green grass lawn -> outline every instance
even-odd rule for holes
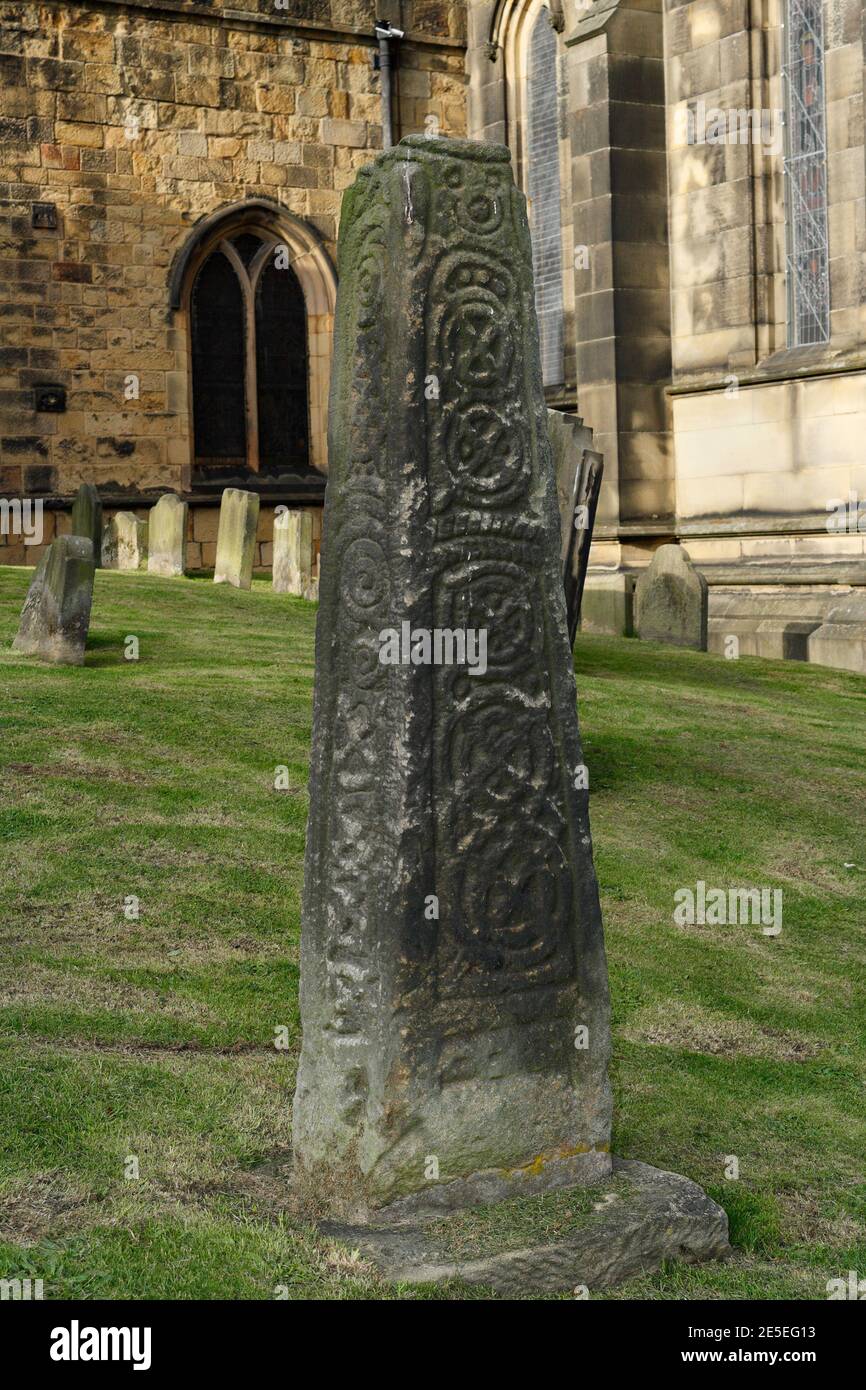
[[[207,582],[99,572],[86,667],[48,668],[9,651],[30,573],[0,567],[0,831],[4,866],[0,932],[0,1277],[43,1277],[46,1297],[239,1298],[484,1297],[482,1290],[383,1286],[359,1258],[317,1239],[298,1217],[277,1171],[290,1152],[290,1111],[300,1034],[297,1001],[300,896],[307,797],[315,607],[255,583],[249,595]],[[738,662],[629,641],[579,637],[576,669],[614,1002],[615,1151],[692,1176],[728,1209],[736,1258],[727,1264],[664,1270],[599,1298],[824,1298],[827,1279],[854,1269],[866,1277],[866,1031],[864,999],[866,940],[866,680],[841,672],[747,659]],[[696,884],[782,888],[785,924],[778,938],[751,926],[675,926],[674,891]],[[123,659],[127,636],[139,638],[140,661]],[[289,790],[274,790],[275,767],[288,767]],[[739,1159],[739,1179],[725,1178],[728,1155]],[[125,915],[129,898],[140,899],[138,920]]]

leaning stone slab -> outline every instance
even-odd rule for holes
[[[302,938],[301,995],[303,1041],[294,1111],[295,1181],[312,1206],[341,1220],[408,1219],[419,1212],[606,1180],[610,1171],[609,1011],[607,978],[560,564],[560,525],[541,379],[527,218],[504,147],[412,136],[362,170],[344,199],[340,233],[340,285],[331,399],[328,485],[317,635],[317,668]],[[425,632],[486,639],[484,671],[457,660],[432,663],[421,639],[414,659],[383,665],[383,634],[405,626]]]
[[[577,631],[603,472],[603,461],[601,455],[592,450],[592,432],[578,417],[547,409],[548,431],[552,452],[562,533],[561,559],[569,635],[573,647]]]
[[[240,489],[226,488],[222,495],[215,564],[214,583],[228,583],[234,587],[249,590],[251,586],[260,502],[258,494]]]
[[[591,428],[583,424],[582,418],[576,415],[568,415],[558,410],[547,409],[547,425],[552,454],[561,524],[563,557],[571,539],[574,517],[573,509],[578,477],[584,450],[592,448],[593,437]]]
[[[90,618],[95,570],[92,541],[87,537],[67,535],[55,539],[43,555],[32,579],[22,611],[18,633],[13,641],[13,649],[51,663],[83,665]]]
[[[824,621],[808,638],[808,660],[812,663],[864,673],[866,669],[866,594],[862,589],[852,593],[830,609]]]
[[[185,574],[186,566],[187,542],[187,521],[188,505],[175,494],[169,493],[163,495],[149,513],[148,524],[148,541],[149,551],[147,565],[149,573],[169,577]]]
[[[581,1193],[571,1189],[557,1196],[548,1195],[515,1205],[509,1202],[473,1213],[452,1213],[421,1223],[383,1227],[322,1224],[322,1233],[357,1250],[389,1281],[439,1284],[453,1279],[489,1288],[504,1297],[518,1297],[527,1292],[557,1292],[585,1286],[590,1295],[630,1278],[658,1270],[667,1259],[693,1262],[730,1257],[727,1214],[690,1179],[637,1162],[614,1159],[612,1176],[599,1187]]]
[[[314,576],[314,516],[311,509],[287,510],[276,515],[274,522],[273,561],[272,580],[274,592],[293,594],[312,601],[318,597],[318,582]]]
[[[111,517],[103,528],[102,551],[102,567],[121,570],[137,570],[147,567],[147,523],[139,519],[132,512],[118,512]]]
[[[636,632],[639,638],[702,650],[707,650],[708,602],[708,587],[706,579],[696,570],[682,546],[667,543],[656,550],[650,563],[637,580],[634,598]]]
[[[94,485],[85,482],[79,488],[73,505],[71,523],[71,534],[89,538],[92,543],[95,562],[98,567],[101,563],[103,520],[102,504],[98,491]]]

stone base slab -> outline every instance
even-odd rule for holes
[[[654,1272],[668,1259],[694,1263],[730,1256],[727,1214],[690,1179],[631,1160],[614,1159],[611,1177],[594,1188],[581,1187],[449,1213],[439,1219],[377,1227],[320,1223],[319,1232],[358,1251],[390,1282],[440,1283],[453,1279],[490,1288],[503,1297],[513,1297],[529,1292],[558,1292],[585,1287],[590,1295],[634,1276]]]

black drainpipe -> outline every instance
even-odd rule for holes
[[[389,21],[377,20],[375,27],[375,33],[379,46],[379,61],[382,113],[382,149],[390,149],[393,145],[392,96],[391,81],[391,39],[400,40],[405,32],[392,26]]]

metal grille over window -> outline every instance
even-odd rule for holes
[[[543,385],[555,385],[563,382],[563,293],[561,227],[561,199],[557,110],[558,93],[557,74],[557,41],[547,9],[542,9],[533,27],[529,44],[527,71],[527,168],[526,189],[530,204],[530,218],[536,305],[539,326]]]
[[[792,347],[829,341],[830,289],[829,285],[823,22],[822,0],[788,0],[784,71],[786,90],[787,151],[785,161],[787,216],[787,272],[789,343]]]

